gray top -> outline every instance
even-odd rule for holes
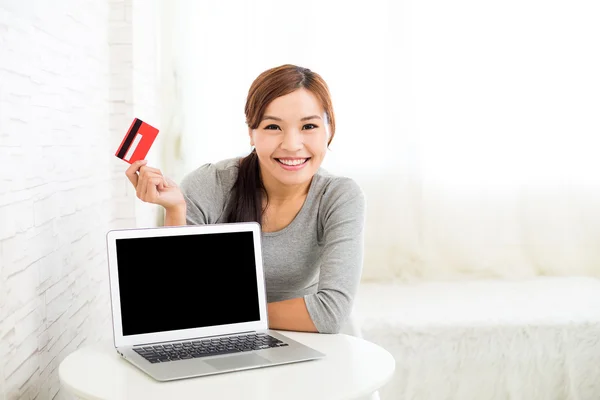
[[[365,197],[360,187],[351,178],[335,176],[320,168],[312,179],[308,194],[300,211],[288,226],[276,232],[263,232],[261,237],[266,289],[268,302],[304,297],[308,311],[318,331],[322,333],[337,333],[349,317],[362,272],[364,235]],[[180,186],[187,203],[187,225],[225,223],[225,211],[229,198],[229,194],[237,176],[239,158],[231,158],[214,163],[209,163],[201,166],[185,176]]]

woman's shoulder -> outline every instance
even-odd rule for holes
[[[331,173],[321,168],[314,176],[313,198],[312,198],[314,210],[318,210],[317,214],[320,226],[324,227],[330,224],[334,224],[344,221],[363,221],[366,210],[366,199],[363,190],[357,181],[351,177]]]
[[[357,181],[351,177],[333,173],[323,168],[320,168],[315,175],[315,188],[317,195],[321,197],[321,203],[327,204],[359,198],[364,198],[364,193],[361,187]]]
[[[217,186],[221,187],[225,190],[230,188],[234,183],[237,176],[240,157],[234,157],[221,160],[214,162],[208,162],[199,166],[187,174],[183,179],[181,184],[182,188],[188,188],[192,186],[201,186],[206,188],[208,186]]]

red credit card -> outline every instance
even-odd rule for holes
[[[115,154],[119,158],[131,164],[136,161],[145,159],[145,158],[159,131],[158,129],[148,124],[135,117],[128,131]]]

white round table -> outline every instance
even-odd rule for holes
[[[257,399],[312,400],[324,399],[328,400],[355,399],[371,395],[391,379],[395,368],[395,361],[391,354],[381,347],[360,338],[343,334],[323,334],[283,331],[278,332],[327,354],[323,359],[181,380],[166,382],[157,382],[116,354],[111,341],[82,347],[67,356],[59,365],[59,376],[63,389],[80,398],[110,400],[194,399],[247,400]]]

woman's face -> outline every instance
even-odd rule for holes
[[[255,146],[258,157],[263,178],[273,183],[288,186],[298,185],[309,182],[320,166],[326,154],[329,135],[329,126],[322,106],[316,97],[308,90],[301,88],[289,94],[277,98],[270,103],[266,109],[262,120],[257,128],[250,131],[251,145]]]

